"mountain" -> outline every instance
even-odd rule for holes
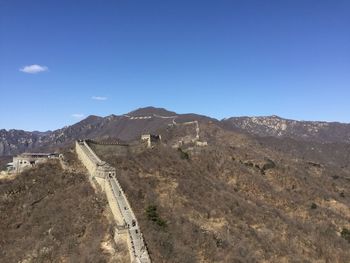
[[[99,207],[91,208],[92,200],[103,197],[91,189],[86,189],[87,175],[74,154],[67,146],[76,138],[117,138],[131,141],[144,132],[160,132],[163,143],[140,151],[118,151],[121,145],[107,145],[90,142],[91,147],[99,157],[116,168],[118,180],[124,191],[140,225],[152,262],[350,262],[350,145],[347,140],[348,125],[337,123],[303,122],[282,119],[276,116],[249,118],[232,118],[219,121],[205,116],[193,114],[180,114],[148,106],[120,116],[112,115],[105,117],[91,116],[71,126],[44,134],[19,131],[2,131],[5,139],[12,142],[10,149],[24,150],[25,143],[16,148],[16,142],[33,139],[33,143],[28,145],[29,151],[61,147],[68,167],[64,172],[59,164],[47,166],[20,175],[14,183],[0,180],[0,206],[4,224],[2,230],[3,258],[16,258],[16,262],[22,262],[30,253],[47,256],[41,248],[38,253],[32,247],[40,240],[42,247],[54,248],[46,261],[57,261],[60,255],[88,255],[80,249],[88,245],[92,256],[98,256],[96,248],[101,248],[101,237],[106,235],[104,212]],[[196,124],[193,120],[198,120],[200,140],[209,142],[207,146],[203,147],[190,143],[171,147],[185,137],[194,135]],[[90,235],[79,235],[81,222],[89,229],[88,225],[104,226],[100,230],[93,228],[94,232]],[[78,220],[88,212],[93,212],[95,216]],[[28,231],[34,229],[34,234],[28,239]],[[76,206],[76,201],[82,204],[76,209],[67,209]],[[17,237],[14,244],[8,237]],[[120,255],[120,249],[116,246],[116,255]],[[57,200],[64,201],[59,208]],[[88,262],[99,262],[95,258]],[[58,209],[58,213],[50,213]],[[63,220],[65,224],[58,224]]]
[[[20,152],[24,152],[28,149],[37,147],[41,145],[41,135],[35,132],[29,132],[21,130],[16,130],[12,129],[7,131],[8,130],[1,129],[0,132],[0,156],[16,154]]]
[[[163,108],[147,107],[143,108],[139,108],[135,110],[128,113],[127,115],[138,117],[136,116],[151,116],[155,114],[157,115],[169,117],[170,116],[175,116],[178,114],[175,112],[169,111]]]
[[[57,130],[44,132],[31,132],[19,130],[0,130],[0,156],[14,155],[27,151],[41,151],[54,150],[58,148],[67,146],[75,140],[87,138],[92,139],[107,139],[111,138],[126,141],[136,140],[142,133],[155,133],[161,129],[164,129],[175,122],[180,123],[197,120],[201,124],[210,122],[216,124],[220,127],[229,130],[234,130],[261,137],[271,137],[283,138],[287,137],[291,139],[313,141],[323,143],[350,143],[350,124],[319,122],[312,122],[289,120],[275,116],[263,117],[234,117],[226,119],[220,121],[206,116],[191,113],[189,114],[179,114],[162,108],[146,107],[135,110],[123,115],[110,115],[105,117],[101,117],[92,115],[77,123]]]
[[[282,138],[287,137],[305,141],[313,141],[325,143],[330,143],[341,142],[350,143],[350,124],[347,124],[335,122],[303,121],[284,119],[277,116],[268,116],[266,117],[234,117],[222,120],[222,122],[226,128],[232,129],[263,137],[267,137],[269,136]]]
[[[158,129],[165,128],[175,120],[179,122],[192,121],[192,120],[207,121],[215,120],[205,116],[193,114],[177,114],[174,112],[168,111],[162,108],[147,107],[138,109],[127,114],[118,116],[112,115],[105,117],[101,117],[92,115],[81,121],[73,125],[69,126],[54,131],[39,133],[41,132],[30,132],[18,130],[0,130],[0,156],[13,155],[27,151],[51,150],[68,145],[78,139],[82,139],[86,138],[93,139],[104,139],[111,138],[126,141],[134,140],[139,138],[142,133],[155,133]]]

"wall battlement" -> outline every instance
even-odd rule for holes
[[[131,262],[144,263],[149,263],[151,262],[148,251],[146,246],[135,215],[125,194],[116,177],[116,169],[107,163],[102,161],[89,146],[85,140],[78,140],[75,145],[78,157],[87,169],[91,177],[96,179],[105,191],[110,208],[117,224],[117,228],[121,229],[123,228],[127,229],[127,239]],[[124,231],[119,231],[120,233]]]

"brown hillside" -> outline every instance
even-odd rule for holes
[[[333,163],[317,163],[300,158],[291,152],[284,152],[265,146],[256,140],[211,126],[203,134],[212,135],[210,147],[178,150],[163,145],[136,155],[122,157],[104,153],[103,158],[115,166],[119,172],[118,177],[129,198],[140,223],[153,260],[157,262],[338,262],[350,262],[350,244],[346,239],[346,229],[350,229],[350,180],[350,171],[337,166]]]
[[[108,212],[105,199],[101,196],[96,195],[87,178],[86,174],[63,171],[57,162],[52,162],[22,173],[12,180],[0,180],[0,262],[125,262],[128,258],[127,250],[120,248],[111,248],[110,223],[106,216]],[[115,249],[119,254],[117,258],[110,252]],[[70,162],[77,162],[73,157]]]

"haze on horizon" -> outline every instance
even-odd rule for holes
[[[0,88],[1,94],[0,113],[0,129],[53,130],[76,122],[91,114],[102,116],[113,114],[123,114],[144,106],[162,107],[180,113],[192,112],[220,119],[233,116],[256,116],[277,115],[288,119],[350,122],[350,73],[350,2],[345,0],[333,1],[329,0],[245,1],[154,1],[89,1],[13,1],[0,1]]]

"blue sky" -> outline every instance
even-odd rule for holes
[[[91,114],[105,116],[111,114],[121,114],[143,106],[163,107],[180,113],[193,112],[220,118],[245,115],[279,115],[285,118],[350,122],[350,1],[294,0],[262,0],[173,1],[155,0],[129,1],[124,0],[102,1],[0,0],[0,128],[10,129],[41,130],[55,129],[74,123]]]

